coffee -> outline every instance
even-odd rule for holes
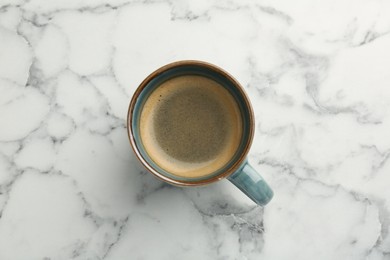
[[[141,112],[140,123],[140,135],[144,148],[153,161],[161,168],[177,176],[194,178],[206,176],[221,168],[229,162],[235,154],[241,141],[242,133],[242,120],[240,111],[236,101],[229,91],[217,82],[206,77],[194,75],[186,75],[172,78],[164,82],[154,90],[146,100]]]

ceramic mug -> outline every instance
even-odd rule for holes
[[[172,63],[164,66],[151,73],[140,85],[135,92],[130,103],[127,118],[127,127],[130,143],[137,157],[144,166],[153,174],[160,179],[168,183],[179,186],[197,186],[212,183],[226,178],[236,186],[258,205],[265,205],[273,198],[273,192],[261,176],[248,162],[246,158],[253,139],[255,125],[253,111],[249,100],[242,86],[229,74],[222,69],[214,65],[202,61],[186,60]],[[222,86],[232,95],[239,108],[241,115],[241,134],[238,148],[234,155],[227,163],[212,173],[204,177],[198,178],[185,177],[177,176],[159,166],[151,157],[146,150],[140,136],[140,126],[141,112],[146,101],[152,92],[157,89],[166,81],[173,78],[187,75],[195,75],[207,78],[219,83]]]

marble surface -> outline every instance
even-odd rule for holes
[[[375,260],[390,259],[390,3],[384,0],[272,1],[202,1],[52,0],[0,0],[0,259],[203,259],[311,259],[364,259]],[[129,100],[136,87],[151,71],[167,63],[183,59],[198,59],[208,61],[225,68],[241,82],[251,97],[256,115],[256,133],[249,160],[275,190],[275,198],[266,208],[258,207],[227,181],[200,188],[177,188],[164,184],[145,171],[134,157],[127,138],[125,120]]]

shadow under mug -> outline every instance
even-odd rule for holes
[[[158,69],[149,75],[140,85],[135,92],[130,103],[127,118],[127,127],[130,143],[137,157],[146,168],[153,174],[162,180],[168,183],[179,186],[197,186],[211,183],[226,178],[236,186],[258,205],[265,205],[273,198],[273,192],[261,176],[249,165],[246,157],[252,142],[255,127],[253,110],[249,100],[242,86],[229,74],[222,69],[214,65],[201,61],[189,60],[185,60],[168,64]],[[140,136],[139,122],[142,108],[149,95],[164,82],[172,78],[186,75],[196,75],[206,77],[217,82],[230,92],[238,104],[242,118],[242,135],[240,144],[235,154],[228,163],[213,173],[204,177],[196,178],[189,178],[177,176],[163,169],[153,161],[146,151],[142,143]]]

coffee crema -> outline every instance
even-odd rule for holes
[[[186,178],[197,178],[209,175],[225,166],[234,156],[239,146],[242,136],[242,120],[240,111],[236,101],[229,91],[217,82],[206,77],[194,75],[186,75],[172,78],[164,82],[151,93],[143,106],[140,117],[140,137],[146,152],[157,165],[169,173]]]

